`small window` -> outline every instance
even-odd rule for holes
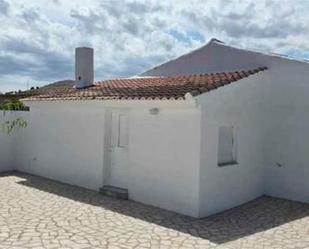
[[[218,143],[218,166],[225,166],[235,164],[237,164],[236,155],[236,145],[235,132],[235,128],[231,126],[221,126],[220,128],[219,126]]]

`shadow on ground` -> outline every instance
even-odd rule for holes
[[[309,215],[309,204],[300,203],[281,199],[264,196],[248,203],[216,215],[211,216],[203,219],[196,219],[132,201],[119,200],[103,196],[97,192],[36,176],[17,172],[11,173],[1,175],[14,175],[23,178],[18,184],[36,189],[84,203],[92,205],[106,209],[149,222],[211,241],[212,243],[220,244],[235,240],[252,234],[264,231],[301,218],[305,217]]]

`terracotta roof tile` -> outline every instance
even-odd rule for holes
[[[261,67],[257,69],[244,71],[227,72],[211,74],[201,74],[182,76],[158,77],[137,78],[119,79],[106,80],[98,82],[94,85],[84,89],[76,89],[70,86],[66,87],[48,89],[38,95],[32,96],[26,100],[66,100],[99,99],[103,100],[118,99],[184,99],[185,93],[190,93],[194,96],[210,91],[219,87],[224,86],[233,82],[250,76],[251,75],[267,69],[266,67]]]

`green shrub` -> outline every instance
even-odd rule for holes
[[[1,103],[0,101],[0,110],[7,111],[29,111],[29,107],[25,106],[23,103],[18,100],[6,100]]]
[[[9,134],[10,133],[15,129],[24,128],[26,128],[28,124],[26,120],[25,119],[21,117],[18,117],[12,120],[7,120],[3,122],[0,122],[0,132],[5,132]],[[8,111],[29,111],[29,107],[25,106],[23,103],[18,100],[7,100],[0,102],[0,110],[2,110],[5,116],[5,112]]]

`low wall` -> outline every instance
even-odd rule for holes
[[[15,169],[14,164],[14,158],[15,156],[13,142],[15,138],[15,136],[14,132],[10,133],[9,135],[7,131],[0,130],[0,172],[8,171],[13,170]],[[4,112],[0,110],[0,123],[2,123],[6,121],[12,120],[19,116],[18,112]]]

